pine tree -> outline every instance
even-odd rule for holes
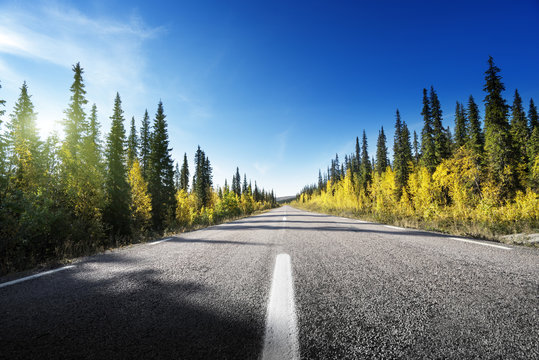
[[[152,217],[154,229],[162,231],[166,225],[170,225],[174,218],[176,210],[176,202],[174,184],[174,176],[173,161],[170,154],[169,142],[166,121],[162,102],[160,100],[155,117],[153,127],[153,132],[150,140],[149,169],[149,189],[152,200]]]
[[[468,119],[468,130],[467,132],[468,136],[467,143],[468,147],[476,157],[480,159],[483,157],[484,147],[484,135],[481,128],[480,120],[479,115],[479,111],[477,106],[472,95],[470,95],[468,103],[467,111]]]
[[[436,152],[434,137],[434,133],[432,121],[432,116],[431,111],[430,100],[427,94],[427,89],[423,88],[423,108],[421,114],[423,116],[424,124],[421,135],[421,159],[422,165],[428,169],[431,174],[435,171],[437,165]]]
[[[189,173],[187,157],[186,153],[184,153],[184,158],[180,174],[180,189],[182,189],[186,192],[188,191],[189,183]]]
[[[436,160],[436,165],[440,164],[443,160],[449,158],[451,154],[451,149],[450,140],[446,131],[442,123],[442,111],[440,103],[436,92],[432,86],[430,92],[430,106],[432,119],[434,144]]]
[[[538,114],[537,109],[532,99],[530,99],[530,104],[528,113],[529,121],[529,125],[531,133],[527,148],[527,152],[529,160],[529,167],[532,171],[536,168],[534,166],[539,155],[539,118]],[[536,188],[539,189],[539,181]]]
[[[515,159],[519,165],[523,165],[526,169],[528,163],[527,146],[530,134],[528,127],[528,122],[522,104],[522,100],[517,90],[515,90],[514,99],[512,107],[511,130],[510,128],[511,133]]]
[[[407,123],[401,122],[400,114],[397,109],[396,118],[394,142],[394,162],[393,164],[396,177],[397,193],[399,198],[403,187],[406,185],[410,171],[410,163],[412,160],[410,138],[410,134],[406,124]]]
[[[195,174],[193,178],[193,190],[197,197],[197,208],[199,209],[204,206],[208,206],[211,200],[212,175],[211,174],[212,171],[209,159],[205,157],[205,153],[201,150],[199,146],[195,154],[195,162],[196,166],[195,170]],[[238,185],[239,187],[239,180]]]
[[[241,179],[239,171],[239,169],[237,166],[236,173],[233,177],[232,182],[232,192],[234,192],[237,196],[241,196]]]
[[[246,193],[247,192],[248,184],[245,172],[244,175],[242,189],[242,193]]]
[[[376,163],[376,170],[378,174],[382,174],[386,169],[389,165],[386,142],[386,138],[383,127],[382,127],[379,133],[377,142]]]
[[[356,136],[355,154],[354,161],[354,172],[359,174],[361,162],[361,155],[359,141],[358,137]]]
[[[28,93],[28,88],[25,81],[21,88],[21,92],[10,117],[10,122],[7,126],[7,141],[11,157],[10,161],[11,165],[12,181],[17,188],[22,189],[36,184],[41,172],[39,168],[40,149],[41,144],[36,126],[36,119],[37,115],[34,111],[34,106]]]
[[[508,107],[502,96],[505,87],[501,81],[500,69],[494,65],[493,57],[489,57],[488,63],[489,67],[485,74],[486,83],[483,89],[487,94],[484,100],[485,104],[485,151],[487,156],[489,175],[494,182],[500,184],[502,189],[501,197],[511,196],[516,186],[516,175],[514,167],[513,155],[509,123],[507,119]]]
[[[140,133],[140,155],[142,171],[144,178],[148,179],[149,160],[151,149],[151,141],[150,122],[148,112],[146,109],[142,122]]]
[[[130,205],[131,201],[130,194],[130,188],[127,180],[126,155],[125,147],[126,141],[123,112],[121,108],[121,100],[119,94],[117,93],[114,104],[111,128],[107,141],[106,157],[107,161],[106,188],[106,206],[104,214],[104,220],[107,221],[111,228],[111,234],[114,236],[118,235],[124,236],[130,233]]]
[[[178,162],[175,163],[174,176],[174,186],[176,191],[180,190],[181,189],[180,184],[181,173]]]
[[[87,104],[85,87],[82,75],[84,72],[79,63],[78,63],[71,68],[74,72],[74,81],[70,88],[71,94],[70,103],[67,110],[65,110],[66,118],[64,122],[65,132],[65,141],[64,143],[65,149],[70,154],[66,156],[71,156],[76,159],[78,155],[83,136],[87,130],[86,115],[83,107]]]
[[[371,181],[372,177],[372,169],[368,152],[368,145],[365,130],[363,130],[362,147],[361,156],[360,181],[365,191],[366,190]]]
[[[321,171],[319,168],[318,184],[318,190],[322,190],[324,188],[324,184]]]
[[[537,127],[539,127],[539,117],[538,113],[537,108],[534,103],[533,99],[530,99],[529,109],[528,113],[529,121],[529,125],[530,133]]]
[[[135,119],[133,115],[131,122],[130,133],[127,142],[127,160],[128,168],[130,168],[133,163],[136,158],[137,160],[138,152],[139,140],[138,140],[136,128],[135,123]]]
[[[413,153],[414,165],[418,166],[417,165],[419,164],[420,156],[419,145],[418,141],[418,137],[416,132],[414,129],[413,136]]]
[[[5,161],[6,155],[6,146],[3,134],[2,127],[2,117],[5,113],[5,100],[0,98],[0,193],[2,193],[2,189],[5,187],[6,179],[5,180],[6,174],[6,165]],[[2,87],[0,83],[0,90]]]
[[[467,121],[463,106],[458,102],[456,103],[455,118],[455,145],[456,149],[457,149],[465,145],[468,137],[467,134]]]

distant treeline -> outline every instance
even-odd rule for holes
[[[355,152],[345,156],[342,164],[337,155],[325,173],[319,172],[318,183],[305,187],[297,197],[297,205],[322,211],[341,212],[370,217],[376,220],[437,229],[471,235],[488,237],[505,232],[534,231],[539,225],[539,121],[537,109],[532,98],[526,115],[520,94],[515,90],[512,107],[508,105],[502,95],[505,87],[491,56],[485,76],[484,121],[482,126],[478,106],[471,95],[466,105],[456,102],[454,132],[443,125],[441,105],[435,89],[423,89],[423,108],[421,113],[424,123],[420,136],[414,130],[412,139],[409,129],[397,110],[393,148],[393,162],[389,160],[384,129],[379,130],[376,158],[370,158],[367,149],[367,138],[364,131],[361,143],[356,137]]]
[[[195,167],[191,182],[186,153],[181,168],[172,159],[163,104],[159,102],[152,126],[146,110],[138,133],[133,116],[128,137],[124,125],[124,113],[119,93],[115,99],[111,119],[112,125],[104,143],[101,139],[96,104],[92,106],[88,115],[84,106],[88,104],[81,65],[76,63],[73,67],[74,75],[69,104],[64,113],[64,139],[60,140],[55,133],[45,140],[41,139],[36,126],[38,119],[26,82],[22,84],[20,95],[2,130],[2,118],[5,113],[5,100],[0,100],[0,274],[31,267],[41,263],[95,252],[110,247],[126,244],[180,229],[213,224],[222,220],[252,213],[256,210],[270,208],[276,203],[274,194],[247,183],[245,175],[242,186],[238,168],[233,176],[232,187],[213,188],[211,162],[199,146],[195,154]]]

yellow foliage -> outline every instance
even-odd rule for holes
[[[143,179],[141,168],[138,160],[135,160],[132,165],[129,171],[128,180],[131,190],[131,203],[130,205],[132,217],[137,227],[144,229],[148,226],[151,218],[151,212],[152,208],[151,203],[151,198],[148,192],[148,183]]]
[[[186,227],[191,225],[193,221],[194,217],[194,210],[196,206],[196,199],[188,194],[184,189],[180,189],[176,194],[177,207],[176,208],[176,218],[180,225]]]

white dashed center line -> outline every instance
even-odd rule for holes
[[[265,335],[262,355],[261,359],[264,360],[274,359],[278,360],[299,359],[299,350],[298,335],[293,283],[290,256],[287,254],[278,254],[276,259],[267,312]]]

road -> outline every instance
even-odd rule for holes
[[[15,284],[0,284],[0,359],[139,359],[162,358],[189,359],[265,359],[282,357],[309,359],[408,358],[464,358],[539,359],[539,253],[537,249],[507,246],[497,247],[487,242],[468,242],[442,235],[311,213],[285,206],[263,214],[198,231],[182,234],[154,244],[142,244],[77,260],[73,267]]]

